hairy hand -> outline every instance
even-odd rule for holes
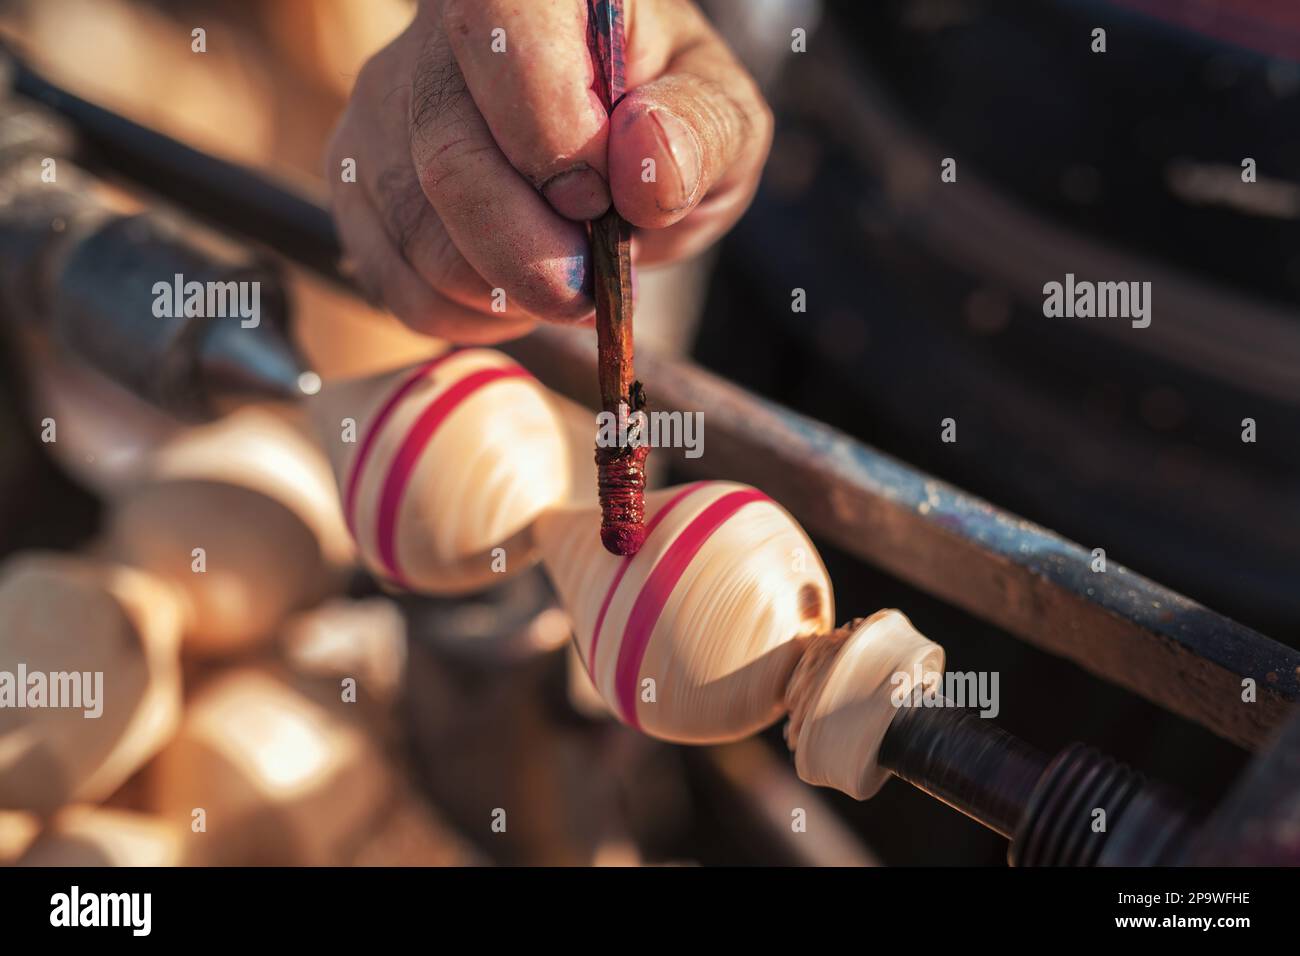
[[[410,27],[364,66],[329,148],[327,170],[335,219],[352,268],[362,286],[414,329],[464,343],[490,343],[525,334],[537,319],[576,323],[592,316],[591,267],[583,221],[601,216],[611,202],[637,228],[633,253],[640,265],[673,261],[704,249],[732,225],[751,201],[771,142],[772,116],[754,83],[694,5],[684,0],[625,0],[627,93],[609,117],[593,91],[594,69],[587,47],[587,0],[423,0]],[[355,182],[344,181],[342,170],[347,159],[355,160]]]

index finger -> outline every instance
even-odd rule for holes
[[[587,47],[587,0],[557,0],[547,3],[512,0],[441,0],[442,24],[475,105],[487,123],[495,141],[514,168],[539,189],[557,212],[573,220],[597,219],[610,205],[606,165],[607,115],[591,86],[595,77]]]

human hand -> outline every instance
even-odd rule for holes
[[[594,68],[587,47],[587,0],[422,0],[411,26],[365,65],[329,146],[327,167],[334,217],[353,272],[362,286],[409,326],[467,345],[495,342],[525,334],[537,320],[580,323],[592,316],[590,257],[584,221],[602,216],[611,202],[634,227],[633,259],[641,265],[670,262],[700,252],[734,224],[753,197],[771,141],[772,117],[754,82],[689,0],[625,0],[627,93],[609,118],[593,90]],[[342,175],[348,159],[355,160],[355,182]]]

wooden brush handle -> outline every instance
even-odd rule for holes
[[[598,348],[598,377],[603,411],[619,418],[641,410],[646,401],[634,374],[632,326],[634,297],[632,283],[631,228],[612,205],[607,214],[590,224]],[[616,555],[634,555],[644,543],[644,497],[648,446],[599,446],[596,451],[598,486],[602,515],[600,538],[605,549]],[[624,92],[624,25],[622,0],[588,0],[588,44],[595,68],[596,93],[610,116]]]

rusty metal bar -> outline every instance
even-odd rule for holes
[[[1248,748],[1257,749],[1285,719],[1300,695],[1300,654],[1110,561],[1104,574],[1092,572],[1090,551],[909,467],[837,431],[738,388],[689,363],[646,355],[639,357],[643,379],[653,383],[656,410],[705,411],[707,456],[681,462],[688,471],[755,484],[785,505],[814,535],[1018,636]],[[59,91],[29,71],[19,70],[19,88],[80,124],[88,110],[94,124],[90,146],[102,162],[139,183],[137,139],[147,143],[149,178],[139,185],[186,204],[198,189],[208,198],[204,210],[213,221],[256,242],[273,234],[278,252],[341,282],[335,263],[339,246],[326,212],[301,196],[289,194],[254,172],[208,157],[196,167],[194,151]],[[598,407],[595,342],[590,331],[547,327],[506,347],[552,388],[593,408]],[[1258,700],[1242,701],[1244,680],[1254,680]],[[873,608],[868,594],[845,608],[862,612]]]

